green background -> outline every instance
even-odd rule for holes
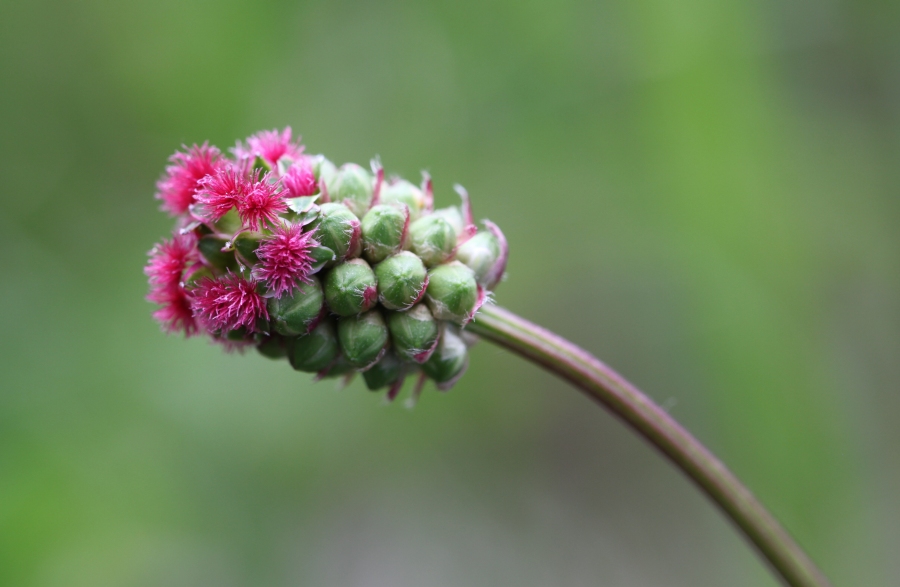
[[[0,305],[0,586],[456,586],[460,585],[771,586],[778,584],[730,525],[673,467],[616,421],[565,384],[485,343],[475,348],[469,374],[447,395],[429,390],[412,412],[364,391],[359,381],[342,391],[254,354],[227,355],[202,340],[165,337],[151,318],[142,268],[147,250],[172,227],[153,197],[154,183],[177,146],[208,140],[224,148],[256,130],[291,125],[313,152],[364,164],[377,153],[389,171],[415,179],[423,168],[433,173],[439,205],[453,203],[452,183],[460,182],[472,193],[476,215],[497,221],[512,242],[508,278],[497,290],[497,302],[576,341],[633,379],[721,456],[797,536],[838,586],[888,585],[900,580],[900,426],[900,164],[900,4],[874,1],[633,1],[249,2],[194,0],[147,2],[14,0],[0,4],[0,231],[4,242]]]

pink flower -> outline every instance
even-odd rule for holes
[[[256,280],[247,280],[229,271],[225,276],[217,279],[203,277],[192,291],[192,304],[194,317],[209,330],[225,332],[243,327],[250,332],[255,332],[257,319],[268,319],[266,303],[256,290]]]
[[[194,317],[190,299],[180,285],[172,289],[158,292],[153,301],[163,306],[153,313],[153,317],[159,322],[167,333],[183,332],[188,338],[198,333],[198,326]]]
[[[274,168],[281,157],[286,156],[294,160],[300,159],[304,148],[299,141],[291,143],[292,133],[291,127],[287,126],[280,134],[277,130],[259,132],[247,139],[247,146],[238,143],[234,153],[240,158],[260,157]]]
[[[174,216],[184,213],[194,201],[194,195],[198,182],[206,176],[215,173],[222,161],[219,149],[205,142],[200,146],[194,145],[189,149],[185,148],[187,152],[176,152],[169,159],[172,164],[166,167],[165,175],[158,181],[156,198],[162,200],[162,208]]]
[[[278,299],[285,293],[291,291],[299,283],[310,283],[313,261],[310,251],[319,244],[313,237],[313,232],[303,232],[303,227],[299,224],[279,224],[274,228],[271,236],[264,239],[256,252],[261,262],[253,275],[259,279],[267,282],[270,289]]]
[[[253,190],[254,184],[248,176],[237,167],[231,164],[220,169],[213,175],[209,175],[199,181],[196,196],[197,201],[203,205],[200,215],[214,222],[220,220],[228,211],[237,206],[240,200]]]
[[[191,234],[175,234],[171,240],[164,240],[149,252],[150,259],[144,270],[152,289],[167,289],[181,282],[186,269],[195,267],[201,261],[196,246],[196,238]]]
[[[312,165],[307,157],[303,157],[291,166],[282,178],[282,183],[290,196],[295,197],[314,195],[318,190],[318,186]]]
[[[248,192],[238,199],[236,204],[238,212],[245,226],[253,230],[261,230],[267,224],[275,224],[280,214],[287,212],[288,206],[284,199],[284,193],[278,186],[269,180],[270,174],[266,174],[257,181],[258,170],[251,176],[252,186]]]
[[[189,337],[197,333],[198,328],[193,316],[189,299],[181,283],[185,274],[193,271],[200,263],[195,238],[191,235],[177,235],[171,240],[165,240],[149,252],[150,259],[144,270],[151,288],[147,299],[152,302],[163,306],[152,314],[160,322],[164,330],[170,333],[182,331]]]

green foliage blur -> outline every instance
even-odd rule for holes
[[[674,468],[618,422],[560,381],[486,343],[474,348],[470,372],[451,393],[427,392],[414,410],[388,405],[357,382],[341,391],[255,354],[227,355],[203,341],[164,336],[151,318],[142,268],[148,251],[172,226],[153,198],[154,184],[175,148],[207,139],[225,149],[254,131],[291,125],[313,152],[364,164],[378,154],[388,171],[416,180],[425,168],[435,179],[438,205],[454,203],[453,182],[467,186],[477,214],[502,226],[513,248],[507,277],[495,301],[582,344],[642,387],[720,455],[786,524],[839,586],[889,585],[900,578],[900,393],[900,2],[586,0],[313,2],[13,0],[0,3],[0,230],[5,244],[0,302],[0,586],[310,586],[774,586],[779,584],[729,524]]]

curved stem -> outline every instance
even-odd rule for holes
[[[497,306],[484,306],[467,330],[518,354],[567,380],[620,417],[664,454],[703,490],[745,534],[789,586],[796,587],[830,587],[829,581],[775,518],[731,472],[701,443],[642,392],[606,365],[579,347],[552,333]]]

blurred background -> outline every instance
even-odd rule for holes
[[[342,391],[252,353],[228,356],[202,340],[164,336],[151,318],[142,268],[148,251],[172,226],[152,196],[167,157],[183,143],[210,141],[224,148],[257,130],[292,126],[313,153],[364,164],[377,153],[389,171],[415,179],[424,168],[435,177],[438,205],[454,203],[453,182],[469,188],[477,215],[499,222],[513,246],[507,281],[498,288],[496,302],[573,339],[634,380],[722,457],[797,536],[837,585],[872,586],[900,582],[900,393],[900,35],[900,4],[874,1],[605,1],[302,2],[33,0],[0,3],[0,229],[7,243],[0,290],[0,584],[14,586],[570,586],[774,586],[779,584],[733,528],[673,467],[613,418],[560,381],[488,344],[478,345],[468,375],[447,395],[429,390],[413,411],[366,392],[359,381]]]

